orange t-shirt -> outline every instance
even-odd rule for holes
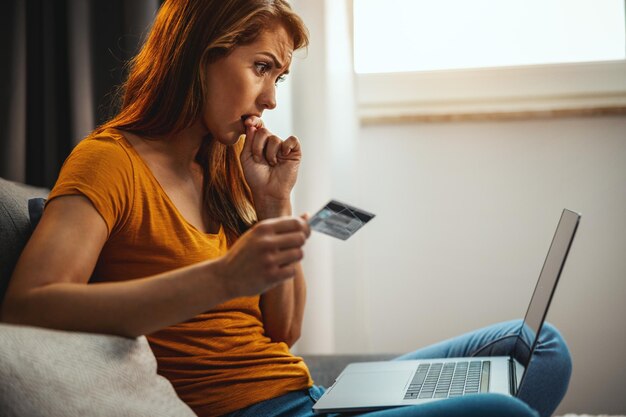
[[[97,262],[92,281],[120,281],[149,276],[221,256],[228,250],[223,228],[216,234],[207,234],[200,231],[183,218],[132,145],[116,130],[109,130],[87,138],[77,145],[65,162],[49,200],[65,195],[81,194],[87,197],[106,222],[108,237]],[[158,372],[170,380],[179,396],[200,416],[218,416],[293,391],[310,387],[312,382],[308,369],[302,359],[291,354],[286,344],[272,342],[265,334],[258,296],[231,300],[189,320],[147,336],[158,363]]]

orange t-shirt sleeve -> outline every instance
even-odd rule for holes
[[[105,222],[107,227],[108,235],[114,234],[124,223],[127,218],[132,206],[133,180],[133,167],[124,145],[117,138],[106,136],[93,136],[85,139],[78,144],[64,163],[56,183],[49,196],[48,202],[59,197],[69,195],[82,195],[88,198]]]

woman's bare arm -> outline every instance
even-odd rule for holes
[[[241,151],[240,158],[246,181],[251,190],[258,220],[291,215],[290,195],[296,180],[302,154],[300,143],[296,136],[291,136],[284,141],[264,127],[263,121],[258,116],[252,116],[243,121],[246,128],[246,138]],[[301,330],[306,298],[305,280],[300,265],[293,265],[292,279],[261,295],[260,306],[266,333],[273,341],[286,343],[291,346],[299,338]],[[301,238],[303,243],[311,232],[303,218],[302,220],[306,227]]]
[[[304,276],[301,265],[296,265],[295,277],[262,294],[260,302],[260,306],[262,313],[266,335],[276,342],[285,342],[290,348],[300,338],[305,307],[306,301],[306,286]]]
[[[301,264],[296,263],[293,270],[293,278],[286,281],[267,291],[261,295],[260,303],[266,335],[276,342],[285,342],[290,348],[300,338],[306,301],[306,283]],[[283,207],[270,209],[257,207],[257,212],[260,219],[271,217],[275,215],[291,215],[291,207],[289,203]],[[307,226],[306,232],[301,237],[303,243],[311,232]],[[302,219],[306,222],[306,218]]]
[[[106,239],[107,232],[105,222],[88,200],[81,196],[58,197],[49,203],[39,224],[19,259],[3,304],[2,321],[61,329],[113,334],[130,337],[146,334],[188,319],[234,297],[257,294],[291,276],[287,267],[300,260],[299,248],[292,247],[293,236],[302,225],[298,222],[275,221],[257,225],[241,238],[224,257],[149,277],[121,282],[87,284]]]

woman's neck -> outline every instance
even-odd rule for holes
[[[191,126],[181,131],[171,135],[166,135],[152,139],[146,139],[140,136],[136,136],[141,142],[144,149],[154,156],[158,155],[158,159],[162,161],[166,160],[171,169],[180,173],[188,172],[192,169],[197,169],[196,156],[200,148],[205,137],[208,133],[199,120]]]

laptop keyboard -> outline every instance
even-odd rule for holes
[[[483,392],[488,391],[488,385],[490,365],[490,361],[475,360],[477,361],[468,361],[437,363],[430,363],[420,364],[411,382],[405,395],[404,399],[428,399],[435,398],[439,399]]]

